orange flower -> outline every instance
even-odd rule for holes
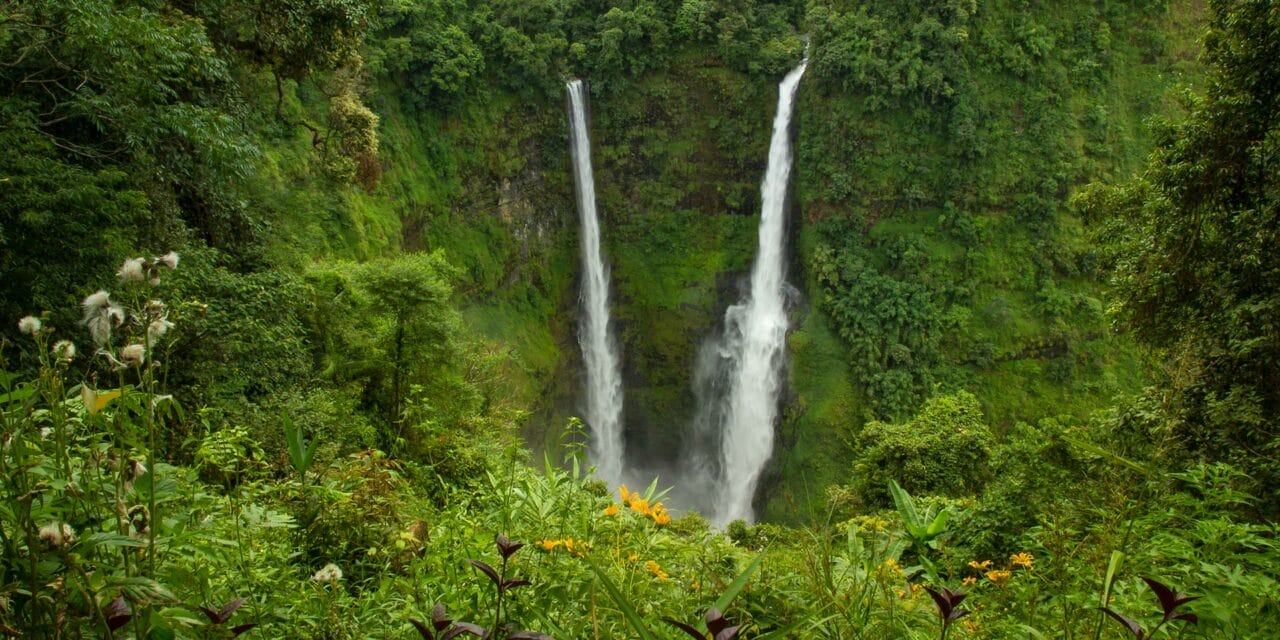
[[[971,576],[963,579],[962,586],[971,586],[976,583],[976,578]]]
[[[1034,557],[1030,554],[1025,552],[1021,552],[1011,555],[1010,560],[1013,566],[1020,566],[1029,569],[1033,568]]]
[[[1002,584],[1010,578],[1012,574],[1011,571],[1003,570],[992,570],[985,573],[988,580],[998,585]]]
[[[985,570],[990,568],[992,564],[990,560],[980,562],[974,561],[970,561],[968,564],[969,567],[979,570]]]
[[[612,503],[604,509],[604,516],[614,516],[619,513],[619,509],[617,505]]]
[[[626,503],[630,503],[630,497],[634,494],[631,494],[627,486],[624,484],[618,487],[619,494],[622,502]]]
[[[557,540],[551,540],[540,540],[537,544],[541,546],[545,551],[552,551],[563,544],[563,541]]]
[[[648,515],[650,508],[648,501],[642,498],[634,498],[629,504],[631,509],[643,515]]]

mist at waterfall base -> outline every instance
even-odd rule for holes
[[[609,310],[609,273],[601,254],[599,221],[596,204],[590,140],[588,129],[585,85],[580,79],[567,82],[568,105],[570,117],[571,151],[581,228],[580,238],[582,263],[581,311],[579,317],[579,341],[583,355],[586,377],[584,417],[590,433],[587,460],[596,467],[597,477],[615,485],[622,480],[623,460],[622,418],[623,395],[619,349],[611,328]]]
[[[786,206],[794,153],[791,136],[791,123],[797,89],[808,60],[794,68],[780,83],[766,172],[762,183],[759,243],[747,290],[739,303],[726,308],[723,325],[700,345],[692,383],[698,409],[684,435],[684,443],[673,467],[631,460],[624,476],[640,483],[659,476],[661,486],[672,486],[669,500],[676,508],[697,510],[719,527],[739,519],[752,522],[756,519],[752,504],[762,474],[772,455],[786,360],[785,341],[788,328],[787,303],[799,293],[786,282],[788,228]]]

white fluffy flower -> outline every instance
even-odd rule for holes
[[[121,349],[120,358],[124,365],[135,367],[139,367],[145,362],[146,350],[145,346],[141,344],[130,344]]]
[[[147,332],[148,340],[151,344],[155,344],[158,340],[166,334],[168,330],[174,327],[173,323],[162,317],[151,322],[148,326]]]
[[[76,352],[75,344],[67,340],[61,340],[54,344],[52,348],[52,353],[57,360],[64,361],[69,361],[73,359]]]
[[[320,569],[316,571],[312,578],[313,581],[323,584],[329,584],[336,583],[343,578],[343,574],[340,568],[333,563],[329,563]]]
[[[141,257],[126,259],[122,264],[116,275],[123,281],[143,281],[145,277],[144,269],[145,259]]]
[[[175,251],[171,251],[156,259],[156,263],[170,269],[176,269],[179,262],[179,256]]]
[[[88,329],[95,343],[100,346],[106,344],[110,339],[112,328],[123,323],[125,316],[123,308],[111,302],[108,291],[100,290],[82,300],[83,317],[82,322]]]
[[[39,332],[42,326],[42,322],[36,317],[28,315],[19,320],[18,325],[20,332],[27,335],[34,335]]]
[[[40,528],[38,535],[39,539],[43,541],[53,548],[61,548],[73,544],[76,538],[76,534],[73,528],[69,524],[54,522]]]

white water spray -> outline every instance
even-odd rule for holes
[[[731,363],[730,387],[724,400],[720,446],[720,489],[712,520],[720,526],[737,519],[754,521],[752,502],[761,475],[773,452],[774,430],[785,359],[785,339],[788,326],[785,305],[785,268],[787,231],[785,203],[793,161],[793,153],[790,128],[796,92],[807,63],[806,58],[780,82],[767,167],[761,190],[762,202],[758,252],[752,271],[749,298],[727,310],[720,354]]]
[[[591,156],[591,148],[587,125],[585,87],[581,80],[572,80],[567,85],[569,101],[572,154],[581,225],[582,273],[582,312],[579,324],[579,342],[583,352],[586,371],[586,420],[591,436],[588,455],[600,478],[612,484],[619,483],[623,468],[623,444],[621,430],[623,397],[618,346],[610,331],[609,312],[609,274],[601,255]]]

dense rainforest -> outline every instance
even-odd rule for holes
[[[1280,622],[1280,551],[1280,10],[1269,0],[926,0],[275,0],[0,0],[0,563],[0,636],[23,638],[826,638],[1271,638]],[[704,345],[721,331],[753,268],[779,80],[806,59],[789,132],[795,151],[787,198],[786,351],[773,451],[753,500],[756,519],[719,527],[683,504],[671,467],[693,443]],[[623,431],[629,464],[655,473],[629,488],[594,475],[583,408],[580,242],[565,81],[586,80],[597,203],[625,396]]]

